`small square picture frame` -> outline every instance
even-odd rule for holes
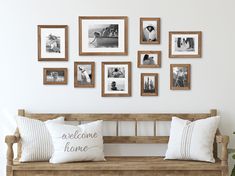
[[[174,32],[169,32],[169,58],[201,58],[202,56],[202,32],[200,31],[172,31]]]
[[[68,82],[68,69],[66,68],[43,68],[43,84],[46,85],[66,85]]]
[[[68,61],[68,26],[66,25],[39,25],[37,26],[38,32],[38,61]]]
[[[141,73],[141,96],[158,96],[159,91],[158,90],[159,83],[158,78],[158,73]]]
[[[140,44],[160,44],[161,38],[161,31],[160,33],[161,25],[161,19],[159,18],[152,18],[141,17],[140,20]]]
[[[173,90],[190,90],[191,88],[191,65],[189,64],[171,64],[170,67],[170,89]]]
[[[94,88],[95,86],[95,62],[74,62],[74,87],[77,88]]]
[[[141,50],[143,51],[138,51],[137,56],[138,60],[137,61],[137,67],[140,68],[160,68],[161,66],[161,51],[145,51]]]

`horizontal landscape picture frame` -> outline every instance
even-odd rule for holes
[[[68,61],[68,26],[66,25],[38,25],[38,61]]]
[[[151,18],[141,17],[140,20],[140,44],[160,44],[161,38],[161,33],[160,28],[161,30],[161,26],[160,22],[161,22],[160,18]]]
[[[74,87],[83,88],[94,88],[95,86],[95,62],[74,62]]]
[[[140,68],[160,68],[161,66],[161,51],[145,51],[141,50],[143,51],[138,51],[137,58],[138,59],[137,62],[137,67]]]
[[[169,32],[169,58],[201,58],[202,54],[202,32],[200,31],[175,31],[173,32]]]
[[[189,64],[171,64],[170,67],[170,89],[173,90],[190,90],[191,88],[191,65]]]
[[[79,16],[79,55],[127,55],[128,53],[128,17],[126,16]]]
[[[158,73],[141,73],[141,96],[158,96]]]
[[[66,85],[68,81],[68,72],[67,68],[44,68],[43,71],[43,84],[46,85]]]
[[[126,97],[131,96],[131,62],[102,62],[102,93],[101,91],[102,97]]]

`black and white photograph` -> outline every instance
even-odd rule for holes
[[[109,79],[108,82],[108,91],[112,92],[113,91],[125,91],[126,86],[125,85],[125,80],[121,79]]]
[[[68,59],[68,26],[66,25],[38,25],[38,61],[67,61]]]
[[[138,68],[157,68],[161,67],[161,51],[138,51],[138,59],[137,64]]]
[[[85,88],[93,87],[95,86],[94,82],[95,78],[95,70],[94,72],[95,67],[95,63],[93,62],[75,62],[74,65],[74,87],[78,87]]]
[[[94,25],[90,25],[88,30],[89,46],[91,48],[118,48],[118,36],[119,38],[118,32],[118,28],[119,30],[118,24],[92,24]]]
[[[140,43],[143,44],[160,44],[160,18],[140,18]]]
[[[186,90],[190,89],[190,64],[171,64],[171,89],[174,90]]]
[[[44,68],[43,81],[45,85],[48,84],[56,85],[63,84],[67,84],[67,68]]]
[[[158,74],[156,73],[142,73],[141,76],[141,96],[158,96]]]
[[[97,16],[80,16],[79,19],[79,54],[82,55],[127,55],[128,51],[128,46],[127,48],[128,42],[128,28],[127,17],[111,16],[105,16],[101,17]]]
[[[109,67],[108,70],[108,78],[125,78],[125,67]]]
[[[169,57],[172,58],[197,58],[201,57],[201,32],[170,32],[169,35]]]
[[[60,48],[61,42],[61,37],[56,35],[53,35],[52,33],[47,36],[46,45],[46,52],[51,53],[60,53],[61,51],[61,46]]]
[[[114,97],[131,96],[131,62],[102,62],[102,96],[105,97]]]

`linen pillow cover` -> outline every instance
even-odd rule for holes
[[[20,134],[21,137],[22,149],[21,157],[19,161],[21,162],[36,161],[45,161],[50,159],[53,152],[53,145],[51,137],[49,132],[46,127],[46,124],[57,123],[63,124],[64,122],[64,117],[59,117],[55,119],[42,122],[42,121],[21,116],[16,116],[16,120]]]
[[[51,135],[54,147],[54,151],[50,160],[50,163],[61,163],[79,161],[104,161],[103,145],[102,126],[102,120],[76,126],[71,125],[59,124],[47,124],[47,127]]]
[[[192,160],[196,160],[210,162],[215,162],[213,155],[213,144],[216,131],[217,130],[220,118],[219,116],[198,120],[192,122],[175,117],[172,118],[171,126],[170,135],[168,146],[168,148],[166,152],[165,159],[169,159]]]

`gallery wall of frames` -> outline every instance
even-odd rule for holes
[[[85,57],[89,56],[86,61],[78,61],[74,62],[74,70],[68,70],[68,68],[43,68],[43,85],[64,85],[68,84],[68,76],[73,76],[74,84],[74,88],[96,88],[95,77],[95,69],[101,69],[101,97],[127,97],[132,95],[132,70],[136,69],[151,68],[157,71],[150,73],[141,73],[139,82],[140,84],[139,96],[159,96],[159,75],[158,70],[161,69],[161,59],[185,59],[185,64],[170,64],[169,89],[173,91],[182,90],[191,90],[191,65],[187,63],[187,58],[201,58],[202,54],[202,31],[184,31],[182,28],[177,31],[169,31],[168,50],[168,58],[163,58],[161,50],[140,50],[136,52],[137,65],[132,65],[131,60],[124,62],[120,60],[110,60],[110,62],[102,62],[101,68],[95,68],[96,63],[89,58],[93,56],[128,56],[128,20],[128,16],[80,16],[77,21],[78,25],[78,52],[79,57]],[[52,62],[54,61],[69,62],[68,43],[68,37],[69,29],[67,25],[38,25],[38,61],[43,62]],[[143,17],[139,19],[139,33],[139,43],[142,45],[161,45],[161,19],[158,17]]]

